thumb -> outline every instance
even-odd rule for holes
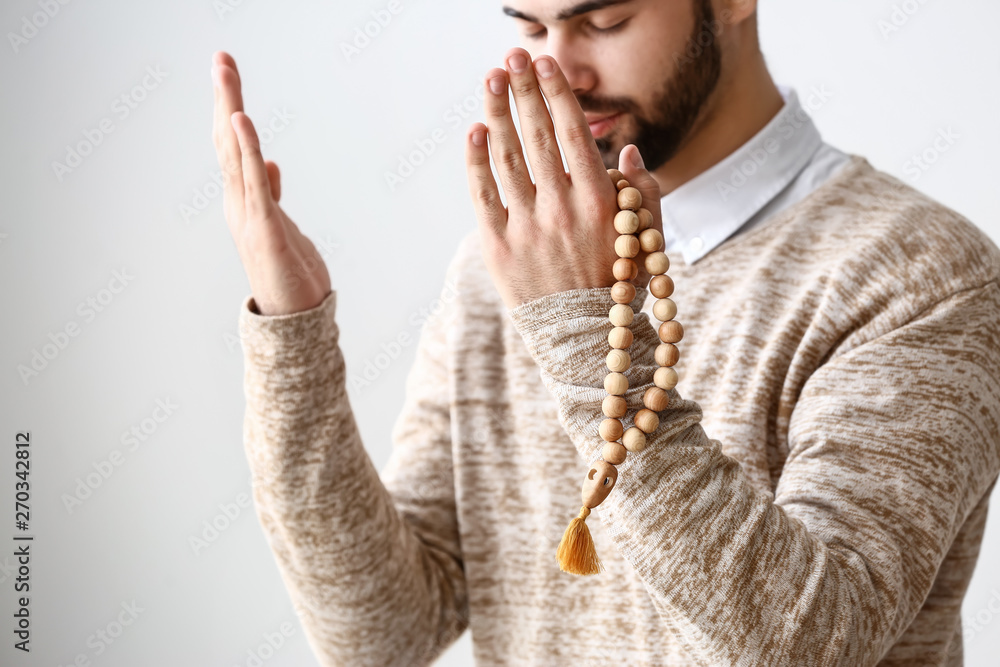
[[[268,160],[265,164],[272,197],[276,203],[280,200],[281,193],[280,170],[275,162]]]
[[[653,215],[655,220],[660,220],[660,192],[658,183],[652,175],[646,170],[641,156],[637,147],[633,144],[628,144],[621,150],[619,158],[619,169],[632,186],[637,188],[642,196],[642,207],[648,209]]]
[[[658,182],[646,169],[638,149],[634,144],[629,144],[622,148],[619,158],[619,169],[631,186],[639,190],[642,197],[642,207],[648,210],[652,214],[653,222],[652,227],[656,229],[662,234],[663,230],[662,219],[662,212],[660,204],[660,190]],[[642,253],[643,258],[646,253]]]

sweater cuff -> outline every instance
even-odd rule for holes
[[[611,308],[615,303],[611,296],[612,287],[590,287],[563,291],[541,297],[507,310],[507,314],[522,337],[530,354],[539,366],[558,381],[578,386],[603,387],[607,373],[606,358],[611,349],[608,336],[613,327],[608,316]],[[633,343],[628,349],[633,365],[654,365],[654,351],[660,341],[649,320],[649,315],[641,311],[648,294],[647,287],[636,288],[636,295],[629,304],[635,314],[629,327],[633,334]]]
[[[337,327],[335,319],[337,291],[332,289],[320,304],[308,310],[282,315],[261,315],[252,295],[245,296],[241,304],[238,323],[239,336],[246,361],[258,367],[273,366],[280,362],[285,367],[299,363],[309,364],[323,348],[336,340]]]

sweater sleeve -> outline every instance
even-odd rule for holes
[[[965,518],[989,493],[1000,468],[1000,292],[995,282],[948,296],[904,325],[828,359],[807,380],[791,416],[788,457],[774,495],[749,483],[739,464],[702,430],[700,406],[671,389],[670,404],[642,452],[630,454],[619,467],[617,486],[596,511],[619,551],[645,583],[664,622],[689,653],[707,663],[741,665],[778,664],[863,666],[876,664],[914,618],[929,593],[939,567]],[[600,458],[604,363],[608,347],[610,287],[564,291],[525,303],[508,311],[558,403],[560,421],[588,464]],[[631,326],[634,334],[628,393],[629,416],[636,410],[657,366],[652,353],[659,340],[647,313],[638,312]],[[647,292],[642,288],[631,305],[641,307]]]
[[[427,665],[453,642],[467,626],[466,587],[457,530],[451,470],[448,386],[444,369],[440,327],[445,313],[428,320],[421,332],[404,405],[393,432],[394,452],[383,483],[363,445],[346,392],[347,379],[335,316],[336,290],[314,309],[288,315],[264,316],[257,312],[252,296],[245,297],[239,319],[245,366],[244,446],[253,477],[253,496],[259,520],[312,649],[322,665]]]

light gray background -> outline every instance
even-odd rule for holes
[[[283,206],[309,236],[326,244],[349,374],[358,375],[402,332],[417,338],[412,316],[433,305],[457,239],[476,225],[467,194],[462,146],[465,129],[482,114],[476,89],[483,75],[517,39],[512,19],[502,16],[499,1],[398,0],[402,9],[360,54],[348,61],[341,49],[385,2],[266,2],[262,0],[139,3],[114,0],[68,2],[15,53],[8,35],[40,9],[37,0],[6,0],[0,9],[2,91],[2,218],[0,222],[0,355],[1,505],[6,508],[0,541],[12,545],[13,440],[16,430],[32,431],[33,634],[30,660],[12,650],[12,547],[0,547],[1,664],[66,665],[82,653],[96,665],[239,665],[286,622],[293,631],[264,663],[269,667],[315,664],[252,509],[236,504],[250,489],[241,439],[244,402],[236,314],[249,287],[222,215],[221,197],[196,198],[213,192],[211,52],[221,48],[234,53],[244,78],[246,111],[259,127],[278,109],[293,116],[263,150],[283,168]],[[826,3],[763,1],[760,18],[765,53],[778,82],[796,86],[804,100],[812,88],[825,87],[832,97],[812,114],[827,141],[915,184],[1000,239],[996,175],[1000,4],[985,0],[855,0]],[[971,626],[967,665],[993,665],[1000,648],[1000,520],[993,516],[962,616]],[[372,459],[380,469],[390,453],[390,428],[403,403],[403,383],[414,353],[412,342],[363,391],[351,390],[351,402]],[[16,369],[73,321],[81,329],[37,377],[24,384]],[[105,118],[115,129],[61,181],[51,166]],[[424,163],[393,191],[383,175],[439,127],[444,137]],[[120,434],[152,417],[157,399],[173,401],[177,409],[133,452],[122,445]],[[62,501],[117,448],[124,459],[72,513]],[[99,293],[121,268],[135,278],[90,322],[77,307]],[[143,611],[99,656],[92,635],[115,620],[123,603],[133,602]],[[142,83],[147,67],[167,74],[124,119],[114,101]],[[188,541],[221,513],[220,504],[240,514],[197,556]],[[907,169],[909,158],[932,148],[937,134],[950,128],[957,138],[926,172]],[[471,665],[471,638],[467,632],[439,664]],[[465,103],[468,117],[454,126],[448,110]],[[878,22],[891,22],[895,8],[899,30],[883,35]],[[181,206],[204,208],[185,221]]]

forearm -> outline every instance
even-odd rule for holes
[[[601,506],[600,516],[620,552],[647,585],[660,612],[682,621],[676,625],[678,638],[691,653],[716,664],[874,665],[883,651],[891,619],[886,612],[895,602],[880,598],[885,589],[870,577],[863,555],[853,552],[849,543],[830,547],[748,481],[736,461],[722,453],[717,442],[709,440],[698,423],[672,436],[654,431],[645,450],[630,455],[619,467],[619,485]],[[673,419],[672,409],[661,413],[664,420]],[[693,409],[682,405],[676,411]]]
[[[688,652],[714,664],[873,665],[919,606],[909,594],[899,597],[900,588],[916,595],[931,584],[935,567],[931,559],[916,566],[872,517],[860,512],[851,517],[852,525],[828,525],[814,532],[748,481],[739,463],[722,452],[719,442],[708,438],[701,426],[701,407],[670,390],[670,403],[643,451],[629,453],[619,469],[616,487],[596,511],[621,553],[647,585],[656,605]],[[587,463],[600,458],[602,441],[597,432],[602,415],[604,357],[608,349],[610,289],[570,290],[513,308],[511,315],[541,369],[541,378],[557,400],[560,421]],[[633,415],[657,368],[652,351],[660,341],[646,314],[638,312],[631,326],[634,338],[626,399]],[[836,489],[817,486],[805,490],[823,502],[839,503]],[[632,308],[642,305],[646,290],[639,290]]]
[[[460,619],[460,565],[445,552],[425,545],[401,517],[362,444],[347,395],[345,366],[334,316],[336,293],[332,293],[318,308],[289,316],[260,318],[245,310],[240,319],[246,366],[244,382],[247,407],[244,423],[245,449],[254,478],[254,497],[258,515],[292,599],[297,603],[312,646],[325,664],[423,664],[448,642]]]

